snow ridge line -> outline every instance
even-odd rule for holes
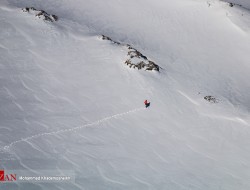
[[[7,150],[11,148],[14,145],[18,143],[26,141],[40,137],[49,135],[53,135],[61,133],[70,132],[78,130],[84,128],[95,125],[97,125],[106,121],[114,118],[124,116],[122,115],[127,115],[127,114],[139,111],[146,109],[144,106],[143,108],[139,108],[135,109],[125,112],[114,115],[104,118],[100,120],[98,120],[88,124],[86,124],[82,126],[66,129],[44,133],[42,133],[28,137],[12,142],[9,144],[0,149],[1,150]]]

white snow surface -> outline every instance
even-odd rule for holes
[[[132,189],[136,190],[155,189],[184,190],[250,190],[250,71],[250,12],[246,9],[237,6],[229,7],[227,3],[218,0],[210,0],[211,7],[206,0],[115,0],[102,1],[94,0],[1,0],[0,5],[0,167],[6,170],[25,170],[39,173],[40,170],[74,170],[76,178],[75,183],[0,183],[0,190],[67,190]],[[102,33],[116,41],[130,44],[162,68],[160,72],[131,69],[124,64],[127,52],[122,48],[99,38]],[[58,22],[50,23],[22,11],[23,7],[34,7],[59,16]],[[213,104],[203,99],[207,94],[217,98],[218,103]],[[143,104],[146,98],[152,103],[147,110]]]

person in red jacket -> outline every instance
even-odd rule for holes
[[[149,103],[146,99],[144,102],[146,108],[150,106],[150,101]]]

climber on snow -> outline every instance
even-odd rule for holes
[[[146,99],[144,102],[146,108],[150,106],[150,101],[149,103]]]

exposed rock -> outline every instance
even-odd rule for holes
[[[150,71],[154,70],[159,71],[160,69],[160,67],[152,61],[148,60],[148,58],[140,52],[134,48],[129,45],[127,45],[128,49],[128,58],[125,62],[127,65],[132,66],[134,67],[132,68],[137,68],[139,70],[144,68],[146,70]]]
[[[34,7],[26,7],[22,9],[23,11],[24,12],[37,11]]]
[[[228,5],[231,7],[237,6],[242,7],[242,5],[240,4],[229,2],[228,1]]]
[[[116,41],[113,40],[107,36],[103,35],[101,35],[102,39],[102,40],[106,40],[110,41],[115,44],[120,45],[120,43]]]
[[[106,40],[110,41],[115,44],[127,47],[128,51],[127,55],[128,57],[124,63],[130,67],[131,68],[137,68],[138,70],[143,69],[149,71],[150,71],[154,70],[159,72],[160,71],[160,67],[152,61],[150,60],[144,55],[136,49],[131,46],[132,45],[126,44],[122,44],[119,42],[112,40],[110,37],[103,35],[101,36],[102,40]]]
[[[208,95],[210,96],[205,96],[204,99],[212,103],[218,103],[218,101],[215,97]]]
[[[22,9],[24,13],[25,12],[29,12],[27,13],[35,14],[35,16],[44,20],[47,21],[53,22],[58,20],[58,17],[55,15],[48,14],[48,13],[43,10],[38,10],[33,7],[26,7]]]
[[[112,39],[104,35],[100,36],[102,37],[102,40],[107,40],[112,41]]]

